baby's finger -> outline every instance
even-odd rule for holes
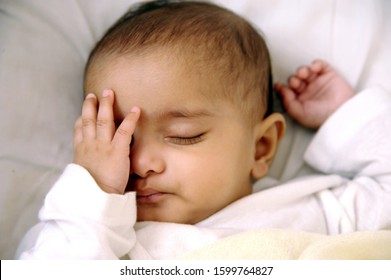
[[[114,98],[114,94],[112,90],[103,90],[102,97],[99,103],[99,108],[98,112],[96,126],[97,124],[97,138],[102,140],[111,141],[113,137],[115,129],[114,119],[113,106]]]
[[[301,115],[302,111],[302,106],[300,102],[298,101],[296,93],[289,87],[279,83],[277,83],[275,87],[276,91],[280,94],[282,98],[282,102],[285,109],[292,117],[296,119]]]
[[[132,111],[127,115],[118,128],[113,138],[113,139],[112,143],[117,147],[122,148],[120,149],[128,148],[131,142],[133,133],[134,133],[136,126],[138,120],[140,116],[140,110],[138,107],[134,107],[130,110]]]
[[[299,94],[303,91],[305,90],[306,86],[307,86],[305,82],[296,76],[291,76],[290,78],[289,76],[288,83],[289,87],[296,93]]]
[[[83,139],[82,128],[82,117],[80,116],[75,123],[74,127],[74,131],[73,144],[75,146],[80,143]]]
[[[96,135],[96,131],[97,103],[97,99],[95,95],[91,93],[89,94],[88,94],[83,104],[82,113],[82,131],[83,139],[94,139]]]
[[[294,101],[296,99],[296,95],[295,92],[292,91],[292,89],[281,83],[276,83],[275,85],[275,89],[282,99],[284,107],[288,107],[290,103]]]
[[[306,83],[310,83],[311,82],[317,77],[318,73],[313,71],[312,72],[312,68],[308,66],[300,66],[296,72],[297,77]]]
[[[310,66],[311,70],[312,71],[318,74],[318,75],[327,71],[331,69],[331,67],[326,61],[319,59],[315,60],[314,60]]]

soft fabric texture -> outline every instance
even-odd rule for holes
[[[331,175],[315,175],[294,179],[289,182],[252,194],[232,203],[223,209],[195,225],[155,222],[135,223],[136,217],[134,192],[119,195],[104,193],[84,168],[74,164],[69,165],[48,195],[40,214],[41,223],[27,235],[17,254],[23,259],[116,259],[127,255],[132,259],[174,259],[209,245],[203,252],[217,258],[217,254],[234,250],[241,254],[232,243],[237,245],[251,235],[244,235],[240,242],[218,240],[242,232],[273,228],[292,230],[281,235],[281,231],[271,238],[265,230],[253,239],[261,247],[262,242],[271,242],[266,251],[281,251],[281,245],[291,239],[291,247],[286,247],[288,251],[293,250],[292,254],[280,255],[283,259],[304,257],[337,258],[343,254],[346,237],[322,239],[324,246],[330,241],[329,254],[318,252],[309,244],[325,235],[334,235],[350,233],[356,231],[373,231],[372,239],[363,237],[345,248],[357,247],[357,258],[375,258],[374,250],[365,255],[366,246],[376,246],[380,249],[378,257],[391,255],[390,234],[374,234],[378,230],[391,230],[391,150],[387,144],[391,136],[391,95],[379,89],[361,93],[344,104],[323,124],[305,152],[305,161],[320,172]],[[243,242],[243,253],[256,257],[257,252],[249,252],[249,243]],[[349,249],[345,256],[355,256],[356,252]],[[221,249],[221,243],[234,248]],[[293,230],[304,232],[296,235]],[[361,239],[363,246],[359,246]],[[260,247],[253,248],[258,251]]]
[[[83,97],[82,86],[83,69],[90,49],[108,26],[124,13],[135,0],[102,1],[88,0],[51,1],[41,0],[2,0],[0,5],[0,177],[2,182],[0,186],[0,237],[0,259],[13,258],[18,243],[26,231],[38,221],[37,216],[45,195],[68,163],[72,161],[72,139],[73,125],[80,112]],[[353,86],[358,93],[379,86],[391,94],[390,66],[391,40],[391,2],[386,0],[342,1],[323,1],[275,0],[245,1],[228,0],[219,2],[251,20],[265,35],[271,51],[275,80],[284,81],[299,65],[308,63],[316,58],[322,58],[330,62]],[[303,153],[312,137],[313,132],[301,128],[288,119],[288,132],[280,148],[269,176],[255,186],[257,191],[302,175],[311,174],[315,172],[303,162]]]
[[[181,259],[225,260],[234,259],[254,260],[254,259],[277,260],[317,259],[318,260],[387,260],[391,259],[391,231],[374,231],[356,232],[334,236],[330,236],[306,232],[276,229],[264,229],[266,230],[251,231],[238,234],[222,239],[204,247],[184,255]]]

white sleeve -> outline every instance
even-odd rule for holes
[[[39,230],[36,240],[33,231],[25,237],[24,244],[32,244],[20,249],[19,258],[24,259],[117,259],[128,253],[134,245],[136,240],[134,226],[136,219],[136,207],[135,194],[131,192],[124,195],[108,194],[101,190],[87,170],[78,165],[69,164],[59,179],[47,195],[44,204],[39,214],[40,221]]]
[[[318,131],[305,154],[305,159],[311,166],[324,173],[331,174],[337,174],[347,179],[345,183],[338,187],[320,193],[319,198],[322,203],[328,223],[330,233],[336,233],[354,230],[364,230],[391,229],[391,94],[380,88],[371,88],[360,93],[346,103],[331,116]],[[344,228],[343,223],[351,225]]]

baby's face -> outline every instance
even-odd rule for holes
[[[230,102],[216,98],[207,98],[208,92],[222,88],[213,83],[213,73],[203,73],[186,69],[169,56],[163,56],[158,54],[118,59],[104,65],[103,71],[99,73],[93,88],[88,88],[88,92],[100,93],[107,88],[113,89],[116,97],[115,106],[115,121],[119,123],[134,105],[141,109],[141,114],[133,137],[130,157],[132,174],[128,184],[128,190],[135,190],[137,194],[137,215],[139,221],[159,221],[195,224],[236,200],[251,193],[250,173],[254,160],[254,138],[252,129],[239,109]]]

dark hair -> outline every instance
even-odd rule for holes
[[[88,81],[88,73],[92,65],[103,56],[117,56],[141,52],[146,52],[166,46],[182,53],[190,53],[193,60],[203,67],[211,67],[225,89],[221,92],[233,101],[244,108],[254,120],[260,120],[264,114],[268,115],[272,112],[273,95],[270,56],[265,42],[259,33],[244,19],[228,10],[210,3],[191,1],[164,1],[160,0],[140,4],[128,12],[115,23],[104,35],[91,52],[86,67],[85,80]]]

